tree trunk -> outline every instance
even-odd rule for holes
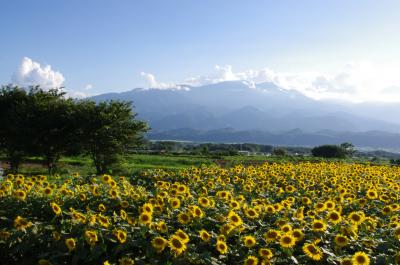
[[[10,152],[9,152],[7,156],[8,156],[8,160],[10,165],[10,171],[13,173],[18,173],[20,164],[22,160],[22,155],[16,151],[12,151]]]

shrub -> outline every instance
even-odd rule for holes
[[[315,157],[332,158],[345,158],[346,154],[346,150],[344,150],[341,146],[333,145],[323,145],[315,147],[311,150],[313,156]]]

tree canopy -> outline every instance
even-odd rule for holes
[[[354,146],[350,143],[344,143],[340,145],[323,145],[315,147],[311,150],[312,155],[316,157],[331,158],[344,158],[349,155],[352,155],[354,152]]]
[[[33,87],[26,89],[14,86],[3,86],[0,92],[0,147],[5,154],[10,166],[11,171],[16,172],[23,158],[28,155],[42,156],[50,174],[63,154],[85,154],[90,155],[96,168],[97,173],[105,173],[112,164],[118,161],[118,157],[132,147],[139,145],[143,139],[143,135],[148,129],[146,122],[137,120],[131,102],[113,101],[96,103],[90,100],[76,100],[65,97],[65,93],[58,89],[53,89],[46,91],[38,87]]]

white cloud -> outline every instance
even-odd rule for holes
[[[71,98],[75,98],[82,99],[88,97],[92,96],[91,95],[90,93],[82,92],[84,91],[70,90],[64,89],[65,93],[66,91],[66,96]]]
[[[291,90],[296,90],[314,99],[335,99],[355,102],[372,101],[395,102],[400,102],[400,65],[393,64],[389,65],[374,64],[370,62],[361,62],[349,63],[334,73],[308,72],[299,72],[295,73],[277,72],[269,68],[265,68],[258,70],[248,70],[241,72],[235,72],[231,65],[219,66],[215,66],[215,71],[211,74],[189,78],[179,85],[171,83],[163,83],[157,81],[154,75],[142,73],[148,82],[150,88],[171,89],[175,89],[186,85],[195,86],[199,86],[227,81],[234,81],[239,80],[246,81],[253,89],[257,84],[265,82],[271,82],[284,89]]]
[[[184,88],[183,86],[176,84],[172,83],[168,83],[158,82],[153,74],[149,73],[141,72],[141,76],[147,81],[148,85],[147,89],[176,89],[178,90]]]
[[[52,67],[49,65],[43,65],[43,66],[39,63],[34,61],[28,57],[24,57],[21,62],[18,68],[12,76],[12,81],[13,83],[22,87],[26,87],[39,85],[43,89],[45,90],[53,88],[59,88],[63,87],[65,79],[63,75],[58,71],[52,70]],[[62,88],[67,97],[78,98],[83,98],[91,96],[91,94],[87,92],[93,88],[93,84],[87,84],[84,88],[80,90]]]
[[[41,87],[45,89],[62,87],[65,80],[64,76],[60,72],[52,70],[52,66],[48,65],[43,66],[39,63],[34,61],[28,57],[24,57],[21,62],[19,67],[12,77],[12,82],[16,84],[24,87],[40,85]]]

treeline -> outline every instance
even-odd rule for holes
[[[142,150],[152,151],[156,153],[166,153],[177,154],[182,153],[196,155],[238,155],[239,151],[257,152],[261,152],[266,153],[272,152],[273,147],[268,145],[260,145],[248,143],[238,144],[211,143],[190,143],[186,142],[166,141],[147,141],[143,146]]]
[[[310,148],[304,147],[275,147],[271,145],[267,145],[248,143],[198,143],[190,142],[168,141],[150,141],[148,140],[138,149],[134,151],[138,152],[160,154],[180,154],[199,155],[222,156],[232,156],[240,154],[243,152],[248,152],[251,154],[260,154],[268,155],[266,154],[283,155],[287,154],[290,155],[310,155]]]
[[[312,148],[304,147],[294,147],[288,146],[282,147],[278,147],[270,145],[266,145],[247,143],[238,144],[240,143],[229,144],[223,143],[200,143],[171,141],[147,141],[135,152],[149,152],[157,154],[188,154],[192,155],[231,156],[248,153],[251,154],[272,154],[277,156],[294,155],[302,155],[326,158],[344,158],[353,156],[356,152],[353,145],[347,142],[340,145],[323,145]],[[358,153],[359,157],[362,153]]]
[[[45,91],[38,87],[31,87],[27,89],[9,85],[1,87],[0,96],[0,148],[10,166],[10,171],[17,172],[21,163],[26,156],[41,156],[51,175],[58,161],[62,155],[75,155],[82,154],[90,156],[98,174],[106,172],[112,164],[117,162],[121,154],[142,143],[144,134],[147,130],[147,124],[136,119],[136,114],[132,110],[132,106],[130,102],[113,101],[96,103],[90,100],[79,100],[67,98],[62,90],[56,89]]]

